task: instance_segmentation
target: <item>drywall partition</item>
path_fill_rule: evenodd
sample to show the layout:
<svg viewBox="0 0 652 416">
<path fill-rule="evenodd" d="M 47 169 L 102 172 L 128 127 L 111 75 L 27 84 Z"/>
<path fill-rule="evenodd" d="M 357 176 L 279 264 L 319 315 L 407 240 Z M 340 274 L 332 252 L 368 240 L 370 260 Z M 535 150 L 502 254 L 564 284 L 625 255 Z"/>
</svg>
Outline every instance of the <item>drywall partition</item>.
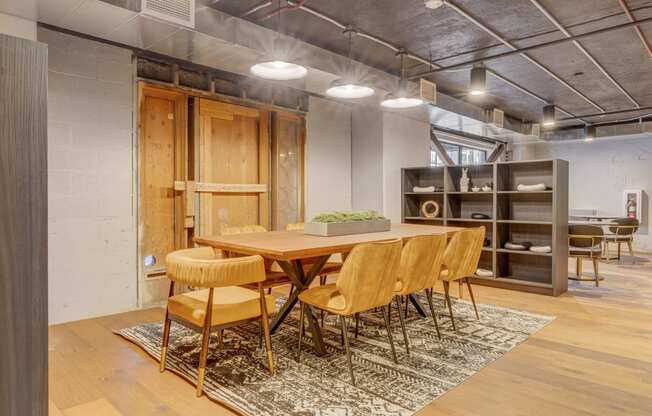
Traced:
<svg viewBox="0 0 652 416">
<path fill-rule="evenodd" d="M 352 113 L 351 152 L 352 168 L 351 172 L 352 190 L 352 208 L 356 210 L 372 209 L 383 212 L 383 184 L 382 180 L 383 174 L 382 156 L 383 152 L 383 113 L 379 108 L 355 107 Z"/>
<path fill-rule="evenodd" d="M 137 298 L 135 173 L 133 133 L 134 81 L 131 51 L 40 28 L 37 39 L 49 45 L 48 100 L 48 187 L 49 195 L 48 238 L 50 249 L 48 258 L 49 280 L 49 318 L 51 324 L 120 312 L 137 308 Z"/>
<path fill-rule="evenodd" d="M 315 97 L 310 97 L 309 110 L 306 120 L 306 186 L 306 221 L 322 211 L 339 210 L 350 210 L 352 206 L 351 199 L 351 110 L 349 105 L 339 103 Z"/>
<path fill-rule="evenodd" d="M 563 142 L 539 142 L 532 144 L 513 146 L 513 155 L 516 160 L 561 158 L 569 161 L 569 208 L 592 208 L 603 214 L 624 215 L 623 194 L 624 189 L 642 189 L 644 193 L 642 226 L 635 238 L 634 249 L 652 253 L 652 235 L 650 231 L 650 222 L 652 218 L 652 207 L 649 200 L 652 195 L 652 138 L 639 136 L 639 138 L 625 139 L 610 139 L 600 138 L 590 142 L 581 141 Z"/>
<path fill-rule="evenodd" d="M 383 151 L 382 155 L 383 177 L 383 213 L 394 222 L 401 222 L 401 168 L 430 166 L 430 125 L 428 121 L 394 112 L 384 112 L 383 117 Z"/>
</svg>

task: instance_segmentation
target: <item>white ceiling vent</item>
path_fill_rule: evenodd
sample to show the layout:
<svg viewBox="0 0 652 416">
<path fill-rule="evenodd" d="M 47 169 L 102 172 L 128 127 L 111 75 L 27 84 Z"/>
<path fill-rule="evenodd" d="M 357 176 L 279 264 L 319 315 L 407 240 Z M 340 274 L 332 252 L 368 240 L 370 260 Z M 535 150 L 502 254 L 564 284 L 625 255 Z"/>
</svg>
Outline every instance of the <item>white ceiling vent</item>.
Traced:
<svg viewBox="0 0 652 416">
<path fill-rule="evenodd" d="M 419 82 L 419 86 L 420 98 L 429 103 L 435 105 L 437 104 L 437 88 L 436 84 L 420 78 Z"/>
<path fill-rule="evenodd" d="M 195 23 L 195 0 L 142 0 L 141 7 L 142 13 L 160 19 L 173 23 L 189 27 L 194 29 Z"/>
</svg>

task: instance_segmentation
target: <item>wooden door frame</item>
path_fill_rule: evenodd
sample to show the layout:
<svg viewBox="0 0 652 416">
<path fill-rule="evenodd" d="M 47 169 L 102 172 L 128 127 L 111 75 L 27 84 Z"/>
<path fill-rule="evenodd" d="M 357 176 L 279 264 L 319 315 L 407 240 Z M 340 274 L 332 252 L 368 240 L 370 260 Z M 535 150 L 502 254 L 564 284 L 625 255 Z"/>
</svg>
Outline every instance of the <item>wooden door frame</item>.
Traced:
<svg viewBox="0 0 652 416">
<path fill-rule="evenodd" d="M 138 152 L 137 159 L 137 181 L 136 192 L 138 229 L 137 233 L 138 249 L 137 247 L 139 286 L 139 304 L 141 304 L 141 291 L 140 282 L 147 280 L 165 277 L 165 268 L 151 272 L 146 275 L 143 263 L 143 236 L 144 222 L 141 199 L 144 176 L 146 170 L 142 144 L 145 137 L 144 124 L 144 105 L 146 97 L 159 98 L 174 101 L 175 131 L 175 144 L 174 153 L 175 165 L 174 180 L 188 180 L 188 174 L 188 139 L 187 135 L 188 127 L 188 95 L 182 92 L 151 85 L 143 81 L 139 81 L 137 85 L 138 93 L 137 132 L 138 136 L 137 143 Z M 184 248 L 188 246 L 188 232 L 184 225 L 184 202 L 181 194 L 175 192 L 174 201 L 174 242 L 175 248 Z M 169 185 L 173 189 L 174 183 Z"/>
</svg>

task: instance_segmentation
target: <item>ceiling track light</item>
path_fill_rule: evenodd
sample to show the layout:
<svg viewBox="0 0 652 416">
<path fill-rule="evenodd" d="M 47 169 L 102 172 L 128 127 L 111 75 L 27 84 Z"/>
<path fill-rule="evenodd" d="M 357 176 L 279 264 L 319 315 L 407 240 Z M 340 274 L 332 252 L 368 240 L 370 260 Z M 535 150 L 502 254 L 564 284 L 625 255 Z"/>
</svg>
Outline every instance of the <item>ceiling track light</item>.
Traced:
<svg viewBox="0 0 652 416">
<path fill-rule="evenodd" d="M 542 125 L 545 127 L 550 127 L 554 126 L 556 122 L 555 119 L 555 106 L 553 105 L 547 105 L 543 107 L 543 114 Z"/>
<path fill-rule="evenodd" d="M 351 56 L 352 44 L 352 37 L 355 32 L 353 28 L 349 26 L 342 32 L 346 35 L 348 35 L 348 52 L 347 56 L 349 65 L 348 73 L 342 78 L 334 80 L 326 91 L 326 95 L 336 98 L 345 99 L 353 99 L 370 97 L 375 93 L 374 89 L 359 82 L 353 75 L 353 68 Z"/>
<path fill-rule="evenodd" d="M 469 91 L 470 95 L 474 96 L 478 96 L 486 94 L 486 69 L 482 64 L 476 65 L 471 69 L 470 78 L 470 86 Z"/>
<path fill-rule="evenodd" d="M 281 23 L 280 19 L 281 13 L 278 13 L 277 26 L 277 31 L 278 35 L 274 42 L 271 54 L 267 54 L 264 58 L 257 62 L 250 68 L 250 72 L 256 76 L 264 79 L 282 81 L 293 80 L 302 78 L 307 75 L 307 69 L 303 66 L 299 64 L 291 62 L 292 60 L 289 56 L 287 45 L 283 45 L 281 37 Z M 280 11 L 280 0 L 277 3 Z"/>
<path fill-rule="evenodd" d="M 402 48 L 396 53 L 400 58 L 400 78 L 398 88 L 395 92 L 391 92 L 387 94 L 381 104 L 382 107 L 393 109 L 400 109 L 416 107 L 423 104 L 425 102 L 420 98 L 410 95 L 408 91 L 409 87 L 408 82 L 404 75 L 404 56 L 408 53 Z"/>
<path fill-rule="evenodd" d="M 595 126 L 591 125 L 586 125 L 584 129 L 584 137 L 585 141 L 589 142 L 594 140 L 597 136 L 597 129 Z"/>
</svg>

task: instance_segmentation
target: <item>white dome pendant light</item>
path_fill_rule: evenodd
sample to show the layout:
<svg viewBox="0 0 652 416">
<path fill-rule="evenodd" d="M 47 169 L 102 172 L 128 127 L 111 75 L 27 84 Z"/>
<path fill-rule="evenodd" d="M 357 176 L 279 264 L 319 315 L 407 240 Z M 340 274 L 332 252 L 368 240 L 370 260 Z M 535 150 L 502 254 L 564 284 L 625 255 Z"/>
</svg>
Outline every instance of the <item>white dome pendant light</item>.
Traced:
<svg viewBox="0 0 652 416">
<path fill-rule="evenodd" d="M 260 61 L 250 67 L 250 72 L 254 75 L 264 79 L 282 81 L 299 79 L 307 76 L 307 70 L 304 66 L 294 63 L 286 56 L 287 52 L 283 46 L 280 33 L 281 25 L 280 19 L 281 13 L 278 13 L 277 28 L 278 37 L 274 41 L 272 52 Z M 279 10 L 281 10 L 279 0 Z"/>
<path fill-rule="evenodd" d="M 404 56 L 407 52 L 401 48 L 396 55 L 400 56 L 401 64 L 399 85 L 397 91 L 392 93 L 391 92 L 387 94 L 381 104 L 382 107 L 393 109 L 403 109 L 416 107 L 423 104 L 425 102 L 420 98 L 411 96 L 408 91 L 408 82 L 404 75 Z"/>
<path fill-rule="evenodd" d="M 349 36 L 348 45 L 348 56 L 350 68 L 347 75 L 343 78 L 334 80 L 326 91 L 326 95 L 336 98 L 345 99 L 350 99 L 365 98 L 374 95 L 374 89 L 368 86 L 362 84 L 353 79 L 352 72 L 351 48 L 352 40 L 352 36 L 354 32 L 353 28 L 348 27 L 344 30 L 344 34 Z"/>
</svg>

